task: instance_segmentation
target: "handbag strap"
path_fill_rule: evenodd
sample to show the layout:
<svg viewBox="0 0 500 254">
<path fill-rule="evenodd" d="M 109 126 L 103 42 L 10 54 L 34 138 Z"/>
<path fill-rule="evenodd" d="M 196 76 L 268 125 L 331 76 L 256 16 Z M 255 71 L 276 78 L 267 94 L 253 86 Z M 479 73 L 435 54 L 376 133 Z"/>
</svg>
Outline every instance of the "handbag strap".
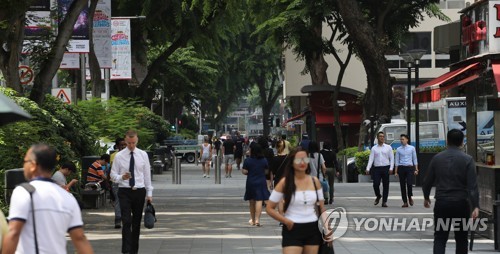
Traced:
<svg viewBox="0 0 500 254">
<path fill-rule="evenodd" d="M 314 189 L 315 187 L 316 201 L 315 206 L 317 207 L 316 212 L 317 212 L 318 220 L 321 214 L 319 203 L 319 197 L 317 191 L 318 190 L 313 177 L 311 175 L 311 178 L 313 183 Z"/>
<path fill-rule="evenodd" d="M 33 224 L 34 238 L 36 254 L 39 254 L 38 242 L 37 237 L 36 231 L 35 214 L 33 197 L 33 193 L 34 193 L 36 189 L 35 190 L 34 186 L 29 183 L 23 183 L 19 185 L 24 188 L 30 195 L 31 203 L 32 214 Z"/>
<path fill-rule="evenodd" d="M 324 172 L 322 170 L 320 166 L 320 159 L 322 155 L 319 151 L 318 153 L 318 157 L 317 160 L 318 158 L 317 174 L 318 179 L 319 179 L 319 175 L 320 171 L 323 177 L 324 180 L 325 177 Z"/>
<path fill-rule="evenodd" d="M 283 165 L 286 160 L 287 160 L 288 156 L 288 154 L 286 154 L 286 156 L 284 160 L 282 161 L 280 165 L 277 169 L 279 171 Z"/>
</svg>

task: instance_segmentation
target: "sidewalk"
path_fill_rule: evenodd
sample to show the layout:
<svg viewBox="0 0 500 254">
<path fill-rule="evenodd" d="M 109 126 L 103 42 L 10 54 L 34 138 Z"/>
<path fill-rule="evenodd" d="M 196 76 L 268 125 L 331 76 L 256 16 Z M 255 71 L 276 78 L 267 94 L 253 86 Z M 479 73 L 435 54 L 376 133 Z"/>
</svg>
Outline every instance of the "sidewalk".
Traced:
<svg viewBox="0 0 500 254">
<path fill-rule="evenodd" d="M 243 201 L 246 177 L 236 170 L 233 171 L 233 178 L 222 178 L 222 184 L 216 186 L 213 171 L 210 178 L 202 178 L 200 166 L 183 163 L 182 168 L 182 185 L 172 185 L 171 170 L 161 175 L 154 175 L 153 184 L 155 188 L 153 196 L 158 221 L 153 229 L 141 228 L 140 253 L 222 253 L 226 254 L 239 253 L 281 253 L 281 227 L 264 212 L 261 219 L 262 228 L 248 226 L 249 217 L 248 202 Z M 410 219 L 415 218 L 432 218 L 432 209 L 423 208 L 423 196 L 420 188 L 415 188 L 414 193 L 415 206 L 405 209 L 401 208 L 399 183 L 391 183 L 390 194 L 388 203 L 389 207 L 373 206 L 373 190 L 370 183 L 354 183 L 344 184 L 336 183 L 335 207 L 342 207 L 346 209 L 349 222 L 349 227 L 346 234 L 335 241 L 335 253 L 432 253 L 433 233 L 432 229 L 421 231 L 414 230 L 409 232 L 387 232 L 379 231 L 369 232 L 365 230 L 356 231 L 353 219 L 362 217 Z M 109 204 L 106 208 L 93 210 L 83 210 L 86 234 L 96 253 L 121 253 L 121 229 L 114 229 L 114 211 Z M 489 253 L 494 251 L 493 240 L 476 237 L 473 253 Z M 455 245 L 451 234 L 447 252 L 454 253 Z M 69 254 L 74 252 L 72 244 L 68 243 Z"/>
</svg>

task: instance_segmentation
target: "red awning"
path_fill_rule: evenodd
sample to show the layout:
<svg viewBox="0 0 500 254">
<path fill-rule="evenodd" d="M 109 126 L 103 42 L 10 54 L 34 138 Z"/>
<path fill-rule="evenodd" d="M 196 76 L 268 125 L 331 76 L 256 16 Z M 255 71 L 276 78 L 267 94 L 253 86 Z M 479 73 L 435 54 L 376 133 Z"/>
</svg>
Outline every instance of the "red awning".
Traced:
<svg viewBox="0 0 500 254">
<path fill-rule="evenodd" d="M 497 87 L 497 92 L 500 92 L 500 61 L 493 61 L 492 64 L 492 68 L 496 85 Z"/>
<path fill-rule="evenodd" d="M 315 112 L 316 124 L 317 125 L 333 125 L 334 123 L 334 116 L 332 112 Z M 340 115 L 340 122 L 343 124 L 350 123 L 354 123 L 358 124 L 361 123 L 361 114 L 352 112 L 342 112 Z"/>
<path fill-rule="evenodd" d="M 432 80 L 427 82 L 413 90 L 413 103 L 418 103 L 436 101 L 441 99 L 440 92 L 443 90 L 451 89 L 451 88 L 462 85 L 478 78 L 480 73 L 477 71 L 482 69 L 481 63 L 477 62 L 450 72 L 444 74 Z"/>
<path fill-rule="evenodd" d="M 305 116 L 306 113 L 305 112 L 300 114 L 287 119 L 287 120 L 284 121 L 283 126 L 285 126 L 288 122 L 296 120 L 301 118 Z"/>
</svg>

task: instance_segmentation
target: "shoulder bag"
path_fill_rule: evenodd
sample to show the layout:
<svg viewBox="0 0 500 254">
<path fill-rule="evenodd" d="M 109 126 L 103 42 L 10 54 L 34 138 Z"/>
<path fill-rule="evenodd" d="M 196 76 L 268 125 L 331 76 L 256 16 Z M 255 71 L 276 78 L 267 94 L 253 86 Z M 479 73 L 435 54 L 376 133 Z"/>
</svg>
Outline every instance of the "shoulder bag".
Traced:
<svg viewBox="0 0 500 254">
<path fill-rule="evenodd" d="M 19 185 L 19 186 L 23 187 L 30 195 L 31 203 L 32 216 L 33 222 L 34 240 L 35 244 L 35 248 L 36 254 L 39 254 L 38 242 L 37 237 L 36 231 L 35 214 L 33 197 L 33 193 L 34 193 L 36 189 L 35 190 L 34 186 L 29 183 L 26 182 Z"/>
<path fill-rule="evenodd" d="M 319 249 L 318 254 L 335 254 L 333 246 L 331 248 L 328 244 L 328 242 L 324 241 L 323 241 Z M 314 207 L 319 221 L 321 218 L 321 207 L 319 203 L 319 198 L 317 192 L 317 188 L 314 180 L 312 177 L 314 187 L 315 189 L 316 197 L 317 199 Z M 321 234 L 323 233 L 321 232 L 320 232 Z"/>
</svg>

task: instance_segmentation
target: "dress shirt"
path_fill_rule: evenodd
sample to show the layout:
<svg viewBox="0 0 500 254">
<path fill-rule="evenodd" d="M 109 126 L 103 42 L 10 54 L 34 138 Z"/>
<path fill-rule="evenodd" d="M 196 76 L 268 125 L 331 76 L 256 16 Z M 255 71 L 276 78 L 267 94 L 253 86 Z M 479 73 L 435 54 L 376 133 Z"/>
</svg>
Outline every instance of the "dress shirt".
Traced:
<svg viewBox="0 0 500 254">
<path fill-rule="evenodd" d="M 146 188 L 148 198 L 152 196 L 153 187 L 151 183 L 151 168 L 148 156 L 146 152 L 136 147 L 133 152 L 134 154 L 134 169 L 135 183 L 134 187 L 139 188 Z M 114 159 L 113 164 L 111 171 L 111 177 L 112 181 L 119 184 L 119 188 L 130 188 L 129 180 L 123 180 L 122 176 L 127 172 L 129 172 L 129 168 L 131 155 L 130 156 L 131 151 L 127 148 L 117 153 Z"/>
<path fill-rule="evenodd" d="M 418 165 L 417 157 L 415 148 L 411 145 L 407 144 L 408 145 L 401 146 L 397 148 L 396 153 L 396 159 L 395 163 L 396 167 L 399 166 L 414 166 Z"/>
<path fill-rule="evenodd" d="M 372 165 L 376 167 L 389 166 L 390 166 L 390 170 L 393 170 L 394 162 L 394 156 L 393 152 L 392 147 L 384 143 L 384 144 L 380 145 L 378 144 L 372 147 L 370 154 L 369 159 L 367 166 L 366 171 L 369 172 Z"/>
</svg>

